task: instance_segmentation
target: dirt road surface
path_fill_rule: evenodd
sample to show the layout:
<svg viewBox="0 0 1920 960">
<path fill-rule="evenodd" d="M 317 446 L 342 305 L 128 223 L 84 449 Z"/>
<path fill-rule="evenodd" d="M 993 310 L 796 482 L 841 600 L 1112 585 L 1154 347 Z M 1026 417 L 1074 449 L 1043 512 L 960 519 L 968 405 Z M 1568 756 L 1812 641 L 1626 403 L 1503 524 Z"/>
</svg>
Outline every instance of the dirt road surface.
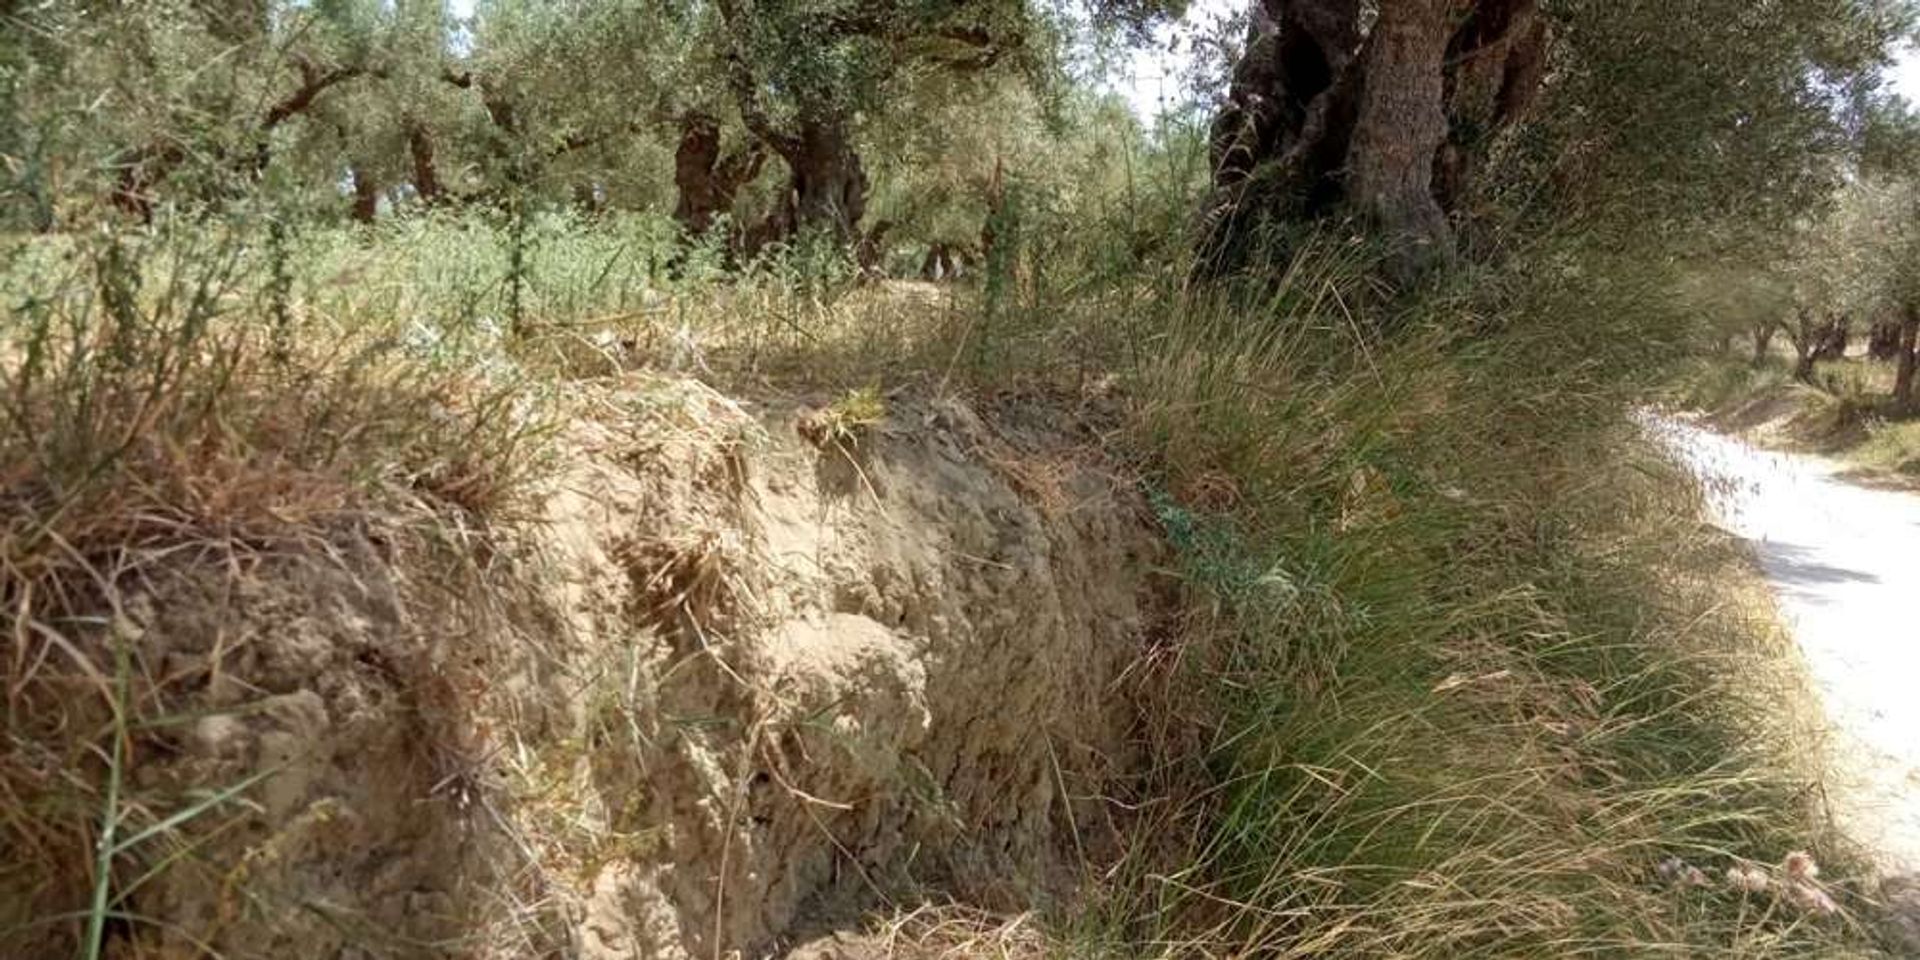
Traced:
<svg viewBox="0 0 1920 960">
<path fill-rule="evenodd" d="M 1920 495 L 1867 488 L 1845 481 L 1837 464 L 1814 457 L 1763 450 L 1677 419 L 1650 416 L 1648 426 L 1704 483 L 1715 522 L 1751 543 L 1806 662 L 1828 722 L 1833 778 L 1828 790 L 1839 825 L 1876 854 L 1889 874 L 1920 874 Z"/>
</svg>

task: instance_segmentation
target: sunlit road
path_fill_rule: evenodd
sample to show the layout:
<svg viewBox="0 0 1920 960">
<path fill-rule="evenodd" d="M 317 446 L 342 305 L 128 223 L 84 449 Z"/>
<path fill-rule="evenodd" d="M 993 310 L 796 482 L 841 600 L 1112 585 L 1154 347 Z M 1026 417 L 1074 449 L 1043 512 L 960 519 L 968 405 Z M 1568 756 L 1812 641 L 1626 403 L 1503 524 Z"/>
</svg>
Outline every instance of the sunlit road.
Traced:
<svg viewBox="0 0 1920 960">
<path fill-rule="evenodd" d="M 1828 791 L 1842 828 L 1876 852 L 1893 872 L 1920 872 L 1920 495 L 1868 489 L 1839 479 L 1836 465 L 1817 458 L 1766 451 L 1674 419 L 1652 418 L 1651 429 L 1704 481 L 1716 523 L 1751 542 L 1807 663 L 1829 722 L 1835 774 Z"/>
</svg>

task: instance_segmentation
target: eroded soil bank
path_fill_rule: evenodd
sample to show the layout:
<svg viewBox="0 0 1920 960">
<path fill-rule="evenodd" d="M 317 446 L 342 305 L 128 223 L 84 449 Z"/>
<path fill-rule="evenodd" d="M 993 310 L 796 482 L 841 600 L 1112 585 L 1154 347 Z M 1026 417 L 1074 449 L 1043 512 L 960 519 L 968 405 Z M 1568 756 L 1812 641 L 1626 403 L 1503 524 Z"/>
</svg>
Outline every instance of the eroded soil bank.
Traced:
<svg viewBox="0 0 1920 960">
<path fill-rule="evenodd" d="M 67 693 L 78 701 L 105 683 L 131 692 L 122 803 L 145 805 L 146 822 L 216 797 L 175 828 L 130 851 L 116 870 L 124 914 L 163 922 L 113 922 L 108 936 L 123 949 L 246 957 L 486 956 L 709 957 L 765 955 L 860 908 L 919 891 L 987 906 L 1028 904 L 1071 893 L 1083 857 L 1111 837 L 1109 804 L 1134 766 L 1124 672 L 1150 634 L 1158 540 L 1132 484 L 1100 456 L 1092 438 L 1036 403 L 988 420 L 959 402 L 893 396 L 878 422 L 850 419 L 820 403 L 739 404 L 693 381 L 637 376 L 574 398 L 554 469 L 507 531 L 475 532 L 450 519 L 378 518 L 270 545 L 203 545 L 151 563 L 117 585 L 119 614 L 87 644 L 103 664 L 118 643 L 127 669 L 116 679 L 75 674 Z M 72 885 L 40 884 L 36 910 L 72 905 Z M 72 928 L 48 926 L 18 956 L 45 956 Z"/>
</svg>

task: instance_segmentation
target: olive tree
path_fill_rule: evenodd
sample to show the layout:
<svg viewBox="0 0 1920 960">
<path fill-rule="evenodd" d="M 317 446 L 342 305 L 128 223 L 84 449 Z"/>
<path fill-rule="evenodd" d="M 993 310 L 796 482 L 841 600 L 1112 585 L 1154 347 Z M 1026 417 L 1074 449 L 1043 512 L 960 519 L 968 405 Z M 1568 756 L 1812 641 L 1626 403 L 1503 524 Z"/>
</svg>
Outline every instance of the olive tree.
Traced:
<svg viewBox="0 0 1920 960">
<path fill-rule="evenodd" d="M 1632 211 L 1610 235 L 1624 238 L 1726 216 L 1783 227 L 1832 189 L 1852 139 L 1850 106 L 1876 83 L 1891 38 L 1905 26 L 1897 7 L 1860 0 L 1757 4 L 1743 0 L 1397 0 L 1260 0 L 1252 5 L 1248 35 L 1212 129 L 1213 187 L 1203 212 L 1200 246 L 1204 268 L 1216 273 L 1238 267 L 1266 224 L 1340 217 L 1356 220 L 1389 246 L 1389 274 L 1405 283 L 1460 252 L 1462 236 L 1502 218 L 1538 222 Z"/>
</svg>

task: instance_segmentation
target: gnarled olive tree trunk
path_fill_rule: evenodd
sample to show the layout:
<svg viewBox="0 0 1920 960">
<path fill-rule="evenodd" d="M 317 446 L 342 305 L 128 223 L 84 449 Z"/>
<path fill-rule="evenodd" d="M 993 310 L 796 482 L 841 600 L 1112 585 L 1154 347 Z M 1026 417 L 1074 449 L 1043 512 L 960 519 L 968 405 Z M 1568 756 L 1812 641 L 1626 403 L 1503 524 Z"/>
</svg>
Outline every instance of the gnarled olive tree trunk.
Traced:
<svg viewBox="0 0 1920 960">
<path fill-rule="evenodd" d="M 353 183 L 354 195 L 351 211 L 352 220 L 364 224 L 372 224 L 377 216 L 381 191 L 381 187 L 377 179 L 365 166 L 356 165 L 351 168 L 351 178 Z"/>
<path fill-rule="evenodd" d="M 779 155 L 789 169 L 789 190 L 779 212 L 749 232 L 749 244 L 761 239 L 784 237 L 808 228 L 827 230 L 843 245 L 851 249 L 860 241 L 868 182 L 854 139 L 853 117 L 847 106 L 831 97 L 801 100 L 791 119 L 777 122 L 761 99 L 762 80 L 748 61 L 739 37 L 755 15 L 737 0 L 722 0 L 717 6 L 729 33 L 727 80 L 745 127 L 761 143 Z"/>
<path fill-rule="evenodd" d="M 405 128 L 414 189 L 418 200 L 429 207 L 438 204 L 445 198 L 445 189 L 439 178 L 435 144 L 431 131 L 417 118 L 409 116 L 405 122 Z"/>
<path fill-rule="evenodd" d="M 796 135 L 775 141 L 774 145 L 788 165 L 794 228 L 825 228 L 843 243 L 852 243 L 859 238 L 859 225 L 864 213 L 868 181 L 846 117 L 834 114 L 800 118 Z"/>
<path fill-rule="evenodd" d="M 1815 359 L 1819 361 L 1837 361 L 1844 360 L 1851 343 L 1851 321 L 1849 317 L 1836 313 L 1829 313 L 1823 331 L 1822 339 L 1815 351 Z"/>
<path fill-rule="evenodd" d="M 1456 0 L 1386 0 L 1368 37 L 1359 66 L 1358 110 L 1347 150 L 1346 193 L 1348 204 L 1400 246 L 1393 265 L 1396 272 L 1412 274 L 1453 251 L 1452 233 L 1433 189 L 1433 172 L 1440 147 L 1447 139 L 1447 120 L 1444 105 L 1444 71 L 1450 15 Z"/>
<path fill-rule="evenodd" d="M 780 156 L 788 171 L 787 189 L 778 208 L 743 233 L 739 246 L 752 253 L 769 243 L 788 240 L 803 231 L 816 231 L 829 236 L 842 247 L 855 251 L 868 238 L 861 228 L 869 182 L 845 117 L 800 118 L 791 134 L 770 127 L 749 125 L 760 141 Z"/>
<path fill-rule="evenodd" d="M 1371 19 L 1360 0 L 1256 0 L 1246 51 L 1234 69 L 1228 98 L 1211 125 L 1213 188 L 1203 214 L 1200 247 L 1202 274 L 1219 275 L 1242 267 L 1264 224 L 1344 214 L 1358 215 L 1390 243 L 1389 272 L 1406 282 L 1455 251 L 1454 229 L 1448 217 L 1467 203 L 1495 137 L 1526 115 L 1542 78 L 1550 36 L 1536 0 L 1380 0 Z"/>
<path fill-rule="evenodd" d="M 1752 365 L 1757 368 L 1762 367 L 1765 363 L 1770 354 L 1772 340 L 1778 328 L 1772 322 L 1755 325 L 1752 329 L 1751 333 L 1753 348 Z"/>
<path fill-rule="evenodd" d="M 724 151 L 720 124 L 711 115 L 692 110 L 680 117 L 680 136 L 675 153 L 675 181 L 677 197 L 674 215 L 676 222 L 691 236 L 705 235 L 720 214 L 731 210 L 740 189 L 758 175 L 766 153 L 757 145 Z"/>
<path fill-rule="evenodd" d="M 1793 325 L 1787 329 L 1795 354 L 1795 361 L 1791 376 L 1804 383 L 1813 384 L 1820 347 L 1829 337 L 1827 325 L 1810 308 L 1800 307 L 1795 310 Z"/>
<path fill-rule="evenodd" d="M 1884 317 L 1875 321 L 1870 329 L 1868 352 L 1871 359 L 1878 361 L 1888 361 L 1896 359 L 1899 354 L 1902 333 L 1903 321 L 1898 317 L 1888 318 Z"/>
</svg>

